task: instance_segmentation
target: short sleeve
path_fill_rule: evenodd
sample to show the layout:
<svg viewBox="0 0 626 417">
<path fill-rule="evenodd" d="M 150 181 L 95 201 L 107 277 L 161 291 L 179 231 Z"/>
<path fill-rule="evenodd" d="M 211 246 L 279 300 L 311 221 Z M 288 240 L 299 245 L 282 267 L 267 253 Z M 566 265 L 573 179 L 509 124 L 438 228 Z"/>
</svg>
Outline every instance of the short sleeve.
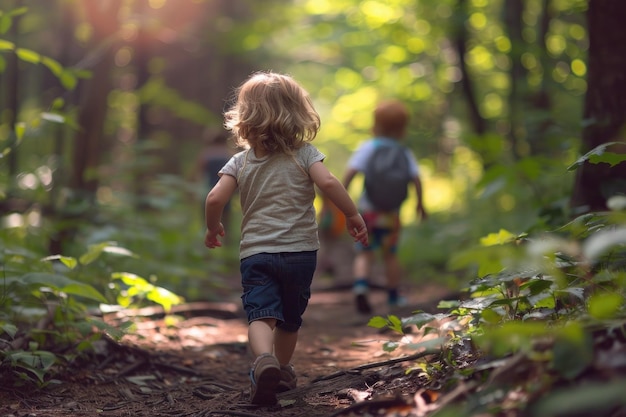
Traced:
<svg viewBox="0 0 626 417">
<path fill-rule="evenodd" d="M 319 151 L 316 147 L 308 143 L 298 150 L 297 157 L 298 161 L 302 167 L 304 167 L 307 173 L 309 169 L 314 163 L 323 161 L 326 157 L 326 155 Z"/>
<path fill-rule="evenodd" d="M 409 167 L 411 175 L 411 178 L 414 178 L 420 175 L 419 166 L 417 162 L 416 158 L 414 154 L 411 150 L 407 148 L 406 150 L 407 158 L 409 162 Z"/>
<path fill-rule="evenodd" d="M 220 176 L 225 175 L 229 175 L 237 179 L 240 170 L 243 165 L 243 161 L 246 156 L 247 151 L 243 151 L 238 153 L 232 157 L 230 159 L 218 173 Z"/>
<path fill-rule="evenodd" d="M 353 153 L 348 161 L 348 167 L 357 171 L 362 172 L 365 170 L 368 161 L 375 147 L 373 139 L 362 143 Z"/>
</svg>

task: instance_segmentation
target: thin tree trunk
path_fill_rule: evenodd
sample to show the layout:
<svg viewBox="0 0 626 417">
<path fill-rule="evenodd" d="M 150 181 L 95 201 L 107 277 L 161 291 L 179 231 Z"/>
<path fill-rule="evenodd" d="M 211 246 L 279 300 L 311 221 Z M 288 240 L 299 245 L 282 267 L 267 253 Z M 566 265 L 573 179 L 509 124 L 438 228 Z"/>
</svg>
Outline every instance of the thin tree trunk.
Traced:
<svg viewBox="0 0 626 417">
<path fill-rule="evenodd" d="M 462 76 L 461 83 L 463 92 L 465 96 L 469 112 L 469 116 L 474 132 L 478 135 L 483 135 L 487 130 L 487 123 L 480 113 L 475 91 L 465 59 L 466 51 L 467 31 L 465 27 L 465 23 L 467 19 L 466 0 L 459 0 L 454 38 L 454 42 L 456 46 L 459 57 L 459 63 Z"/>
<path fill-rule="evenodd" d="M 626 3 L 622 0 L 590 0 L 587 14 L 589 39 L 588 78 L 588 89 L 585 99 L 581 154 L 585 154 L 590 150 L 604 143 L 615 141 L 625 142 L 625 146 L 613 149 L 614 152 L 626 153 L 626 32 L 623 27 L 626 20 Z M 593 164 L 586 162 L 578 169 L 571 201 L 574 214 L 607 210 L 606 200 L 611 196 L 626 191 L 626 163 L 619 164 L 611 168 L 607 163 Z"/>
<path fill-rule="evenodd" d="M 71 184 L 72 188 L 84 198 L 93 199 L 98 186 L 97 170 L 100 162 L 100 142 L 103 138 L 103 132 L 107 109 L 107 98 L 112 86 L 110 74 L 114 63 L 114 51 L 111 45 L 103 50 L 98 60 L 91 69 L 93 77 L 85 83 L 82 91 L 81 104 L 78 120 L 80 128 L 75 137 L 74 144 L 73 172 Z M 103 5 L 93 1 L 84 3 L 89 22 L 95 27 L 95 43 L 107 41 L 114 35 L 118 28 L 116 16 L 122 1 L 118 0 L 112 0 Z"/>
<path fill-rule="evenodd" d="M 3 114 L 7 117 L 4 121 L 9 128 L 10 132 L 10 141 L 9 139 L 10 152 L 7 157 L 8 176 L 12 181 L 17 177 L 18 165 L 18 140 L 15 131 L 19 109 L 18 94 L 19 79 L 18 62 L 17 55 L 11 51 L 6 55 L 6 68 L 4 74 L 4 78 L 5 102 Z M 15 42 L 17 39 L 17 23 L 18 18 L 16 17 L 8 33 L 8 38 Z M 9 194 L 13 194 L 15 185 L 14 183 L 9 183 Z"/>
<path fill-rule="evenodd" d="M 510 73 L 511 88 L 508 100 L 509 106 L 509 139 L 511 146 L 513 156 L 516 160 L 524 156 L 521 147 L 521 133 L 523 129 L 522 114 L 523 111 L 521 98 L 522 88 L 525 82 L 525 72 L 521 62 L 521 58 L 525 48 L 522 33 L 523 24 L 522 17 L 524 9 L 524 5 L 522 0 L 507 0 L 504 9 L 504 20 L 509 36 L 511 43 L 511 50 L 509 55 L 512 63 Z"/>
</svg>

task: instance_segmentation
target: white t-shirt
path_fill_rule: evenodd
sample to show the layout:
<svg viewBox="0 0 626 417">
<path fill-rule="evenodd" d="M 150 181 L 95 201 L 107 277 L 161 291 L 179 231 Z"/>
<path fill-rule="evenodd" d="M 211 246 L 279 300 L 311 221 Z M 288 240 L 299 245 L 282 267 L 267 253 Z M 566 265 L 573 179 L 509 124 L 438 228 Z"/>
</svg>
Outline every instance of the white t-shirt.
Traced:
<svg viewBox="0 0 626 417">
<path fill-rule="evenodd" d="M 256 254 L 265 252 L 270 253 L 310 251 L 319 250 L 318 229 L 313 202 L 315 198 L 314 184 L 308 173 L 311 164 L 325 160 L 325 155 L 312 145 L 308 143 L 291 155 L 283 154 L 272 154 L 259 159 L 251 149 L 235 154 L 220 171 L 220 175 L 229 175 L 237 179 L 243 216 L 241 227 L 240 259 Z"/>
<path fill-rule="evenodd" d="M 362 143 L 351 156 L 348 162 L 348 168 L 352 168 L 361 173 L 365 171 L 368 162 L 376 147 L 385 142 L 397 142 L 393 139 L 384 137 L 376 137 Z M 411 174 L 411 178 L 416 178 L 419 174 L 419 167 L 414 154 L 409 148 L 404 148 L 409 162 L 409 167 Z M 365 192 L 362 192 L 358 203 L 360 211 L 367 211 L 374 210 L 373 204 L 368 200 Z"/>
</svg>

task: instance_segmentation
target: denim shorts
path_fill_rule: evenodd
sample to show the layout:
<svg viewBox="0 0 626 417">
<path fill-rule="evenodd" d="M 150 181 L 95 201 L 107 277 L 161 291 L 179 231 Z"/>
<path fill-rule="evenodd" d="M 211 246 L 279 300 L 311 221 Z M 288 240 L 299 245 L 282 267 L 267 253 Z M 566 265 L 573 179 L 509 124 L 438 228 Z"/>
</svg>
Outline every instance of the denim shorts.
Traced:
<svg viewBox="0 0 626 417">
<path fill-rule="evenodd" d="M 306 309 L 311 295 L 311 285 L 317 262 L 317 251 L 299 252 L 263 253 L 250 256 L 241 260 L 240 267 L 243 291 L 241 298 L 249 322 L 265 318 L 273 318 L 277 320 L 277 327 L 289 332 L 296 332 L 302 326 L 302 316 Z"/>
</svg>

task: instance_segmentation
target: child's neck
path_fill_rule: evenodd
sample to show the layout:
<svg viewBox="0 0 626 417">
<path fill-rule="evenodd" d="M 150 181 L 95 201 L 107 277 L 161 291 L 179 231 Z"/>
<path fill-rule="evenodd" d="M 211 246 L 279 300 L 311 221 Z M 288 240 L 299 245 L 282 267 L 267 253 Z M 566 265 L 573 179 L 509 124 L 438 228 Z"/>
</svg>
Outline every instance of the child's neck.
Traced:
<svg viewBox="0 0 626 417">
<path fill-rule="evenodd" d="M 256 157 L 261 158 L 265 157 L 268 153 L 266 150 L 259 146 L 255 147 L 252 148 L 252 149 Z"/>
</svg>

